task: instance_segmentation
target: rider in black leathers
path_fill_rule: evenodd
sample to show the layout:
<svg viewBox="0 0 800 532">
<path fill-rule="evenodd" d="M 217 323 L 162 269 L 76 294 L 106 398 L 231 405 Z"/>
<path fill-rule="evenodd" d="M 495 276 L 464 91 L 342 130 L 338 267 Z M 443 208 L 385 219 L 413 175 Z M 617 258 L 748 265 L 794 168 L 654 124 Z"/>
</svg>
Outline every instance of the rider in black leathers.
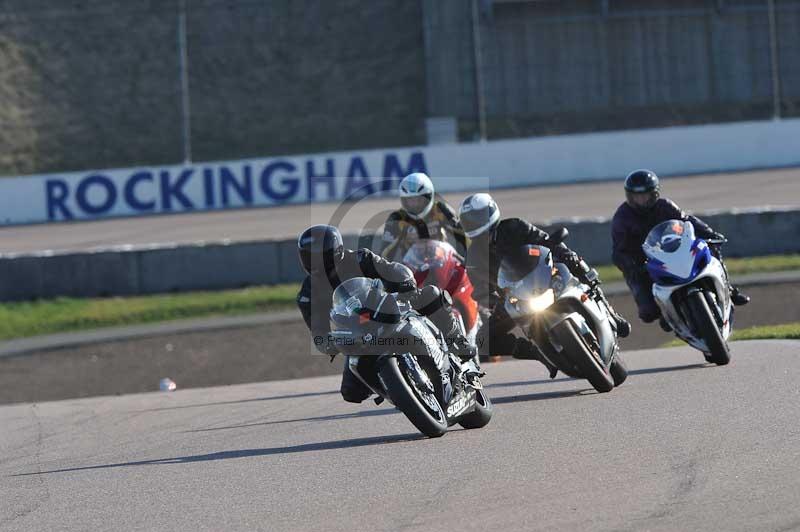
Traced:
<svg viewBox="0 0 800 532">
<path fill-rule="evenodd" d="M 612 226 L 613 251 L 612 258 L 614 263 L 622 272 L 636 302 L 641 320 L 647 324 L 660 319 L 660 325 L 666 330 L 670 329 L 668 324 L 661 318 L 661 314 L 652 294 L 652 281 L 645 267 L 646 258 L 641 246 L 652 228 L 665 221 L 674 219 L 691 222 L 694 227 L 696 236 L 708 240 L 725 240 L 724 235 L 716 232 L 700 219 L 684 212 L 671 200 L 660 197 L 660 184 L 657 174 L 648 170 L 637 170 L 627 176 L 625 182 L 627 201 L 619 207 L 613 217 Z M 734 305 L 743 305 L 749 302 L 749 298 L 731 285 L 731 298 Z M 711 246 L 712 253 L 721 260 L 721 255 L 717 246 Z"/>
<path fill-rule="evenodd" d="M 328 355 L 338 354 L 335 342 L 329 341 L 330 325 L 330 314 L 333 292 L 342 282 L 355 277 L 365 277 L 382 280 L 388 292 L 398 293 L 420 313 L 429 317 L 440 330 L 450 346 L 461 359 L 468 359 L 475 356 L 475 348 L 469 345 L 461 332 L 461 328 L 451 311 L 452 301 L 449 294 L 431 285 L 418 290 L 412 271 L 402 264 L 387 261 L 367 249 L 345 250 L 339 230 L 329 225 L 316 225 L 305 230 L 298 239 L 298 252 L 301 263 L 307 275 L 297 296 L 296 301 L 303 317 L 313 336 L 314 344 L 317 350 Z M 341 393 L 345 401 L 359 403 L 368 397 L 372 392 L 349 371 L 346 363 L 341 384 Z"/>
<path fill-rule="evenodd" d="M 491 313 L 482 325 L 478 333 L 478 344 L 481 355 L 498 354 L 512 354 L 515 358 L 537 359 L 543 362 L 554 376 L 555 370 L 544 359 L 538 346 L 526 338 L 515 338 L 510 332 L 514 326 L 513 320 L 505 311 L 497 285 L 497 276 L 500 263 L 504 257 L 517 252 L 523 246 L 529 244 L 544 246 L 550 249 L 556 262 L 564 263 L 573 275 L 582 281 L 592 285 L 596 282 L 586 278 L 591 269 L 577 254 L 562 243 L 557 244 L 549 240 L 549 235 L 535 226 L 519 218 L 500 219 L 499 209 L 490 195 L 481 193 L 469 196 L 462 202 L 459 213 L 462 224 L 471 241 L 466 260 L 467 270 L 474 287 L 473 298 L 485 309 Z M 615 319 L 619 336 L 624 337 L 630 333 L 630 324 L 609 306 Z M 598 285 L 596 289 L 599 297 L 604 297 Z"/>
</svg>

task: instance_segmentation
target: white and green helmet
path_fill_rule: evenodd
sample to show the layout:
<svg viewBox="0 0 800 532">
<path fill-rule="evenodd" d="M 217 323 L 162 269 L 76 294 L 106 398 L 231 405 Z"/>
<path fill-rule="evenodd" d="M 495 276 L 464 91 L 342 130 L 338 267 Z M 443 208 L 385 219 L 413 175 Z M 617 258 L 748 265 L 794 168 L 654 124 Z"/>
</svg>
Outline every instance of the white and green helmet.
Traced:
<svg viewBox="0 0 800 532">
<path fill-rule="evenodd" d="M 430 178 L 425 173 L 412 173 L 407 176 L 401 181 L 399 189 L 402 207 L 412 218 L 419 219 L 425 218 L 430 212 L 434 204 L 434 187 Z"/>
<path fill-rule="evenodd" d="M 459 216 L 461 224 L 466 234 L 470 238 L 474 238 L 484 233 L 492 228 L 499 222 L 500 216 L 500 210 L 494 199 L 488 193 L 477 193 L 469 196 L 463 200 L 459 209 Z"/>
</svg>

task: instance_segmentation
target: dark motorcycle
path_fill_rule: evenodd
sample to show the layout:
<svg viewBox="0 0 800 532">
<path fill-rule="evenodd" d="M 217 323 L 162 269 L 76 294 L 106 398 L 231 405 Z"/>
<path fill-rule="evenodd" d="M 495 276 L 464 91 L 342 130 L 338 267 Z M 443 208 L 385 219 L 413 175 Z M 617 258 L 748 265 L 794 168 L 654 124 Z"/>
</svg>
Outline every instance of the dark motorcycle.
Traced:
<svg viewBox="0 0 800 532">
<path fill-rule="evenodd" d="M 448 350 L 444 337 L 430 320 L 416 312 L 400 295 L 387 293 L 379 279 L 355 278 L 343 282 L 334 292 L 331 314 L 332 338 L 340 352 L 346 355 L 349 370 L 378 396 L 377 404 L 386 399 L 399 409 L 427 437 L 440 437 L 455 423 L 468 429 L 484 427 L 490 421 L 493 411 L 492 404 L 479 379 L 483 374 L 473 361 L 463 362 Z"/>
</svg>

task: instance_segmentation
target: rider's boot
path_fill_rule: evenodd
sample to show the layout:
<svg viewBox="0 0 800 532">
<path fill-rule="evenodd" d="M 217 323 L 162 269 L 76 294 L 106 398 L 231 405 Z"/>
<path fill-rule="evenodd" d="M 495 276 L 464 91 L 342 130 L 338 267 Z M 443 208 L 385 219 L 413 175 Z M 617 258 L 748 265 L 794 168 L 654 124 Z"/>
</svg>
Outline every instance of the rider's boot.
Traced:
<svg viewBox="0 0 800 532">
<path fill-rule="evenodd" d="M 722 259 L 722 255 L 718 247 L 715 254 L 715 255 L 722 266 L 728 286 L 732 304 L 735 306 L 744 306 L 750 302 L 750 297 L 740 291 L 739 288 L 730 283 L 730 278 L 726 264 Z"/>
<path fill-rule="evenodd" d="M 453 351 L 464 363 L 474 359 L 476 361 L 479 359 L 477 358 L 478 352 L 478 348 L 470 343 L 466 337 L 461 335 L 450 342 L 450 347 Z"/>
<path fill-rule="evenodd" d="M 631 324 L 623 317 L 619 314 L 612 308 L 611 310 L 613 318 L 616 322 L 617 326 L 617 333 L 620 338 L 625 338 L 629 336 L 631 332 Z"/>
<path fill-rule="evenodd" d="M 541 362 L 548 370 L 550 378 L 553 379 L 557 374 L 558 368 L 549 362 L 537 344 L 525 338 L 518 337 L 515 343 L 515 347 L 513 357 L 518 359 L 537 360 Z"/>
<path fill-rule="evenodd" d="M 430 318 L 443 334 L 449 349 L 464 362 L 474 359 L 477 364 L 478 358 L 478 348 L 472 343 L 467 338 L 463 333 L 463 329 L 459 320 L 453 314 L 450 310 L 443 307 L 431 315 Z"/>
<path fill-rule="evenodd" d="M 740 291 L 738 287 L 730 285 L 730 290 L 731 302 L 736 306 L 744 306 L 750 302 L 750 297 Z"/>
<path fill-rule="evenodd" d="M 344 367 L 340 389 L 340 393 L 345 401 L 353 403 L 360 403 L 369 397 L 373 392 L 351 372 L 346 362 Z"/>
<path fill-rule="evenodd" d="M 594 289 L 597 299 L 604 302 L 617 326 L 616 328 L 618 337 L 625 338 L 629 336 L 632 328 L 630 323 L 621 315 L 615 310 L 606 297 L 599 285 L 596 285 Z"/>
</svg>

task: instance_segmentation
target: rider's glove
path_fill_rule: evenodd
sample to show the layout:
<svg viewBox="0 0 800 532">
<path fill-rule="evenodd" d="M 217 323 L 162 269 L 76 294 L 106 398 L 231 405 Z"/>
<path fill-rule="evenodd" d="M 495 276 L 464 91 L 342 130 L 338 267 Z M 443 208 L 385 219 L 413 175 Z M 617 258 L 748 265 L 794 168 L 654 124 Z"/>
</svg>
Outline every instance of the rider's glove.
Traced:
<svg viewBox="0 0 800 532">
<path fill-rule="evenodd" d="M 558 259 L 558 261 L 563 263 L 569 267 L 570 271 L 576 272 L 581 269 L 581 259 L 576 252 L 572 251 L 564 251 Z"/>
<path fill-rule="evenodd" d="M 712 232 L 712 233 L 709 239 L 712 240 L 724 241 L 727 240 L 724 234 L 716 232 Z"/>
<path fill-rule="evenodd" d="M 560 256 L 558 260 L 567 266 L 571 273 L 580 279 L 580 281 L 591 286 L 599 285 L 599 277 L 596 271 L 588 266 L 588 265 L 578 254 L 573 251 L 562 252 L 561 258 Z"/>
<path fill-rule="evenodd" d="M 393 292 L 408 298 L 413 297 L 417 289 L 417 285 L 415 279 L 413 277 L 400 281 L 386 282 L 387 288 L 389 292 Z"/>
</svg>

